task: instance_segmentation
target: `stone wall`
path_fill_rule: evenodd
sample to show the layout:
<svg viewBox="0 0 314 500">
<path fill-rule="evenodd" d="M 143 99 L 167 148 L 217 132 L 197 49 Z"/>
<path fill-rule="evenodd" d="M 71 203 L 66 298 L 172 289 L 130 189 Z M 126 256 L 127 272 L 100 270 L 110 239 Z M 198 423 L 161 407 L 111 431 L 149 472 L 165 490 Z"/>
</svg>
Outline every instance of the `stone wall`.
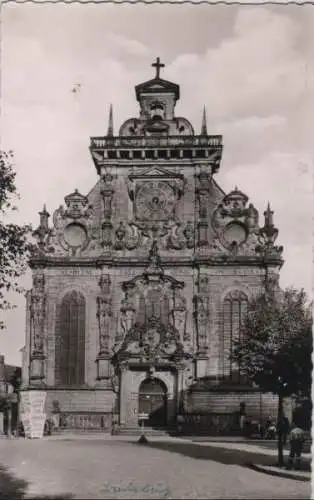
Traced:
<svg viewBox="0 0 314 500">
<path fill-rule="evenodd" d="M 245 403 L 247 417 L 254 420 L 265 420 L 270 416 L 275 420 L 277 417 L 278 397 L 270 393 L 261 393 L 258 391 L 233 391 L 204 391 L 192 392 L 187 399 L 187 413 L 194 413 L 230 414 L 234 412 L 238 412 L 240 407 L 241 401 Z"/>
<path fill-rule="evenodd" d="M 55 339 L 57 306 L 61 301 L 64 295 L 69 291 L 76 290 L 83 294 L 86 302 L 85 348 L 85 383 L 91 386 L 95 384 L 97 375 L 95 362 L 98 352 L 99 339 L 97 318 L 96 315 L 96 299 L 99 292 L 98 282 L 100 277 L 100 271 L 95 269 L 83 268 L 72 268 L 51 268 L 46 271 L 46 279 L 47 301 L 48 305 L 47 312 L 47 318 L 45 335 L 46 339 L 46 382 L 48 386 L 53 386 L 55 382 Z"/>
<path fill-rule="evenodd" d="M 54 402 L 58 402 L 61 413 L 113 413 L 115 409 L 116 396 L 112 391 L 80 389 L 81 390 L 59 389 L 47 390 L 45 411 L 49 417 L 53 412 Z"/>
<path fill-rule="evenodd" d="M 249 299 L 261 290 L 262 282 L 264 275 L 264 269 L 246 266 L 236 267 L 235 266 L 221 267 L 214 267 L 202 267 L 199 272 L 199 279 L 206 277 L 208 278 L 208 285 L 206 293 L 209 298 L 209 317 L 207 334 L 209 341 L 209 346 L 208 359 L 205 373 L 200 374 L 203 376 L 209 376 L 214 377 L 223 375 L 222 371 L 220 351 L 222 343 L 223 327 L 223 301 L 225 296 L 231 291 L 236 290 L 244 292 Z"/>
<path fill-rule="evenodd" d="M 191 334 L 194 349 L 197 349 L 196 329 L 193 317 L 193 297 L 197 291 L 197 282 L 200 277 L 208 276 L 209 317 L 207 329 L 207 336 L 209 348 L 203 372 L 197 375 L 216 377 L 222 375 L 222 370 L 220 364 L 220 353 L 223 331 L 222 316 L 223 298 L 230 290 L 242 290 L 249 298 L 260 290 L 264 270 L 252 267 L 221 267 L 201 268 L 198 275 L 196 271 L 185 266 L 171 267 L 167 266 L 164 270 L 166 274 L 186 283 L 182 293 L 187 302 L 187 316 L 186 331 Z M 96 360 L 99 349 L 99 331 L 97 317 L 97 297 L 100 293 L 99 282 L 101 271 L 95 268 L 85 268 L 57 267 L 45 269 L 47 301 L 47 313 L 45 331 L 45 383 L 51 387 L 55 384 L 55 338 L 57 306 L 67 291 L 76 290 L 82 292 L 86 300 L 85 375 L 85 384 L 90 387 L 94 387 L 97 381 L 97 369 Z M 122 288 L 122 283 L 129 280 L 142 273 L 146 267 L 131 267 L 104 268 L 102 272 L 110 276 L 111 284 L 112 313 L 110 335 L 110 347 L 114 345 L 115 337 L 121 328 L 120 321 L 120 309 L 124 294 Z M 27 331 L 26 358 L 30 351 L 30 336 L 28 327 Z M 24 363 L 23 372 L 23 382 L 25 385 L 28 371 Z"/>
</svg>

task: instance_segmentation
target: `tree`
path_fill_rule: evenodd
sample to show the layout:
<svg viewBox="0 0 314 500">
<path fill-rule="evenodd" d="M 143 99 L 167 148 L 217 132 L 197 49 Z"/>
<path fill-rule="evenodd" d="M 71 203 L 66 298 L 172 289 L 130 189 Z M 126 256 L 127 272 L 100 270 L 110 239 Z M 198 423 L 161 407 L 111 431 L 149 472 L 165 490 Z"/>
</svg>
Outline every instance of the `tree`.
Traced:
<svg viewBox="0 0 314 500">
<path fill-rule="evenodd" d="M 310 397 L 311 391 L 311 378 L 312 364 L 311 360 L 312 342 L 312 321 L 311 304 L 309 304 L 304 290 L 299 291 L 293 288 L 288 288 L 279 294 L 271 293 L 267 290 L 253 299 L 249 304 L 246 317 L 242 326 L 239 338 L 235 340 L 231 359 L 239 364 L 241 372 L 245 375 L 264 391 L 270 391 L 278 396 L 278 465 L 283 466 L 283 444 L 282 439 L 283 415 L 283 401 L 285 397 L 294 395 Z"/>
<path fill-rule="evenodd" d="M 18 279 L 23 275 L 27 268 L 28 257 L 31 249 L 31 245 L 28 237 L 30 233 L 31 229 L 30 225 L 20 225 L 4 221 L 11 211 L 17 210 L 13 204 L 13 200 L 18 198 L 15 182 L 16 173 L 13 168 L 13 156 L 12 152 L 6 153 L 0 150 L 0 255 L 0 310 L 6 310 L 14 306 L 6 297 L 6 292 L 23 292 L 23 288 L 19 286 Z M 4 322 L 0 319 L 0 330 L 5 327 Z"/>
</svg>

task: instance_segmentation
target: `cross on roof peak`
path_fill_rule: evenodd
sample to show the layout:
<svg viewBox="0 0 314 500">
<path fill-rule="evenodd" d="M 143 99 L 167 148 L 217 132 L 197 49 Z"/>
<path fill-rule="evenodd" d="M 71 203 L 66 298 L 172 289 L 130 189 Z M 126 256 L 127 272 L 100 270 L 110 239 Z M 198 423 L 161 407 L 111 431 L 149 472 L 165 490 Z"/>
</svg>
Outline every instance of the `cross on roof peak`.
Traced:
<svg viewBox="0 0 314 500">
<path fill-rule="evenodd" d="M 152 64 L 153 65 L 151 66 L 156 68 L 156 73 L 155 78 L 160 78 L 160 69 L 166 66 L 164 65 L 166 64 L 164 64 L 160 62 L 160 58 L 158 56 L 156 59 L 156 62 Z"/>
</svg>

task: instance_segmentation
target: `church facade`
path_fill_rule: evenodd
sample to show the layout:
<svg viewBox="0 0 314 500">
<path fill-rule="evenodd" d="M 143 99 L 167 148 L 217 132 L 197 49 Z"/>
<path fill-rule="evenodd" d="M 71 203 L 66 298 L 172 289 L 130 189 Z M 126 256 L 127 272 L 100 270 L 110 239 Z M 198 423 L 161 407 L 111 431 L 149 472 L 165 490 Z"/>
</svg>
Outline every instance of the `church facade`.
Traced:
<svg viewBox="0 0 314 500">
<path fill-rule="evenodd" d="M 126 120 L 114 136 L 111 108 L 107 135 L 90 139 L 90 150 L 99 180 L 87 195 L 75 191 L 65 197 L 65 205 L 54 211 L 51 224 L 45 207 L 40 214 L 40 224 L 34 235 L 38 241 L 30 261 L 33 278 L 32 290 L 27 294 L 27 325 L 23 369 L 23 389 L 45 389 L 47 413 L 59 412 L 64 426 L 109 429 L 114 421 L 121 429 L 137 426 L 141 415 L 145 415 L 148 426 L 171 426 L 180 415 L 229 415 L 245 403 L 253 415 L 275 411 L 274 398 L 244 384 L 238 369 L 229 359 L 233 339 L 237 336 L 249 299 L 267 284 L 278 288 L 279 271 L 282 265 L 282 248 L 275 245 L 278 232 L 274 225 L 272 211 L 268 205 L 261 222 L 258 212 L 247 196 L 236 188 L 227 195 L 214 179 L 222 158 L 222 137 L 208 134 L 204 110 L 200 133 L 196 134 L 192 125 L 186 118 L 176 116 L 175 107 L 180 95 L 179 86 L 160 77 L 161 64 L 157 58 L 155 77 L 134 87 L 140 115 Z"/>
</svg>

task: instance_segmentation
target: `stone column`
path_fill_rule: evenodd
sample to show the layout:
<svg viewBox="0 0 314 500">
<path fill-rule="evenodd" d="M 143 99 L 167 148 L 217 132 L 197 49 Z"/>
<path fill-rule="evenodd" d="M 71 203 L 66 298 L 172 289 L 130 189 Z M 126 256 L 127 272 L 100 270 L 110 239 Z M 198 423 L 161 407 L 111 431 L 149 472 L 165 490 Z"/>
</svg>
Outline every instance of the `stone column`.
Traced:
<svg viewBox="0 0 314 500">
<path fill-rule="evenodd" d="M 109 275 L 102 275 L 99 284 L 101 291 L 100 295 L 97 298 L 97 315 L 99 330 L 99 352 L 96 360 L 97 364 L 97 379 L 101 386 L 108 389 L 112 387 L 111 380 L 111 364 L 110 359 L 111 357 L 109 348 L 110 332 L 112 313 L 111 307 L 110 288 L 111 283 Z"/>
<path fill-rule="evenodd" d="M 111 247 L 112 243 L 112 233 L 113 227 L 111 222 L 112 210 L 112 199 L 114 192 L 112 185 L 114 178 L 113 176 L 107 173 L 107 174 L 103 175 L 102 180 L 103 186 L 102 184 L 101 194 L 103 201 L 103 215 L 104 219 L 102 225 L 102 243 L 104 247 Z"/>
<path fill-rule="evenodd" d="M 197 177 L 196 192 L 198 199 L 199 208 L 198 219 L 198 246 L 200 247 L 208 245 L 208 215 L 209 193 L 210 187 L 211 171 L 202 169 Z"/>
<path fill-rule="evenodd" d="M 120 424 L 122 427 L 126 425 L 127 421 L 127 412 L 128 392 L 129 394 L 128 386 L 128 382 L 127 378 L 128 372 L 128 365 L 126 364 L 121 364 L 120 369 Z"/>
<path fill-rule="evenodd" d="M 127 425 L 130 426 L 134 427 L 138 427 L 138 404 L 139 394 L 133 390 L 134 391 L 129 391 L 128 396 L 128 404 L 127 421 Z"/>
<path fill-rule="evenodd" d="M 184 371 L 185 367 L 184 363 L 178 363 L 177 366 L 177 388 L 176 413 L 178 414 L 182 413 L 183 408 L 182 405 L 183 401 L 184 381 Z"/>
<path fill-rule="evenodd" d="M 0 411 L 0 436 L 4 434 L 4 415 L 3 411 Z"/>
<path fill-rule="evenodd" d="M 210 318 L 209 313 L 208 276 L 200 276 L 198 283 L 198 293 L 194 298 L 194 313 L 197 335 L 197 350 L 196 373 L 197 378 L 205 376 L 208 362 L 209 336 L 209 324 Z"/>
<path fill-rule="evenodd" d="M 44 332 L 46 313 L 45 279 L 43 274 L 35 274 L 33 277 L 33 288 L 31 292 L 30 309 L 30 320 L 31 342 L 30 376 L 30 383 L 33 385 L 41 385 L 43 382 L 45 377 L 44 368 L 45 357 L 44 348 Z"/>
</svg>

